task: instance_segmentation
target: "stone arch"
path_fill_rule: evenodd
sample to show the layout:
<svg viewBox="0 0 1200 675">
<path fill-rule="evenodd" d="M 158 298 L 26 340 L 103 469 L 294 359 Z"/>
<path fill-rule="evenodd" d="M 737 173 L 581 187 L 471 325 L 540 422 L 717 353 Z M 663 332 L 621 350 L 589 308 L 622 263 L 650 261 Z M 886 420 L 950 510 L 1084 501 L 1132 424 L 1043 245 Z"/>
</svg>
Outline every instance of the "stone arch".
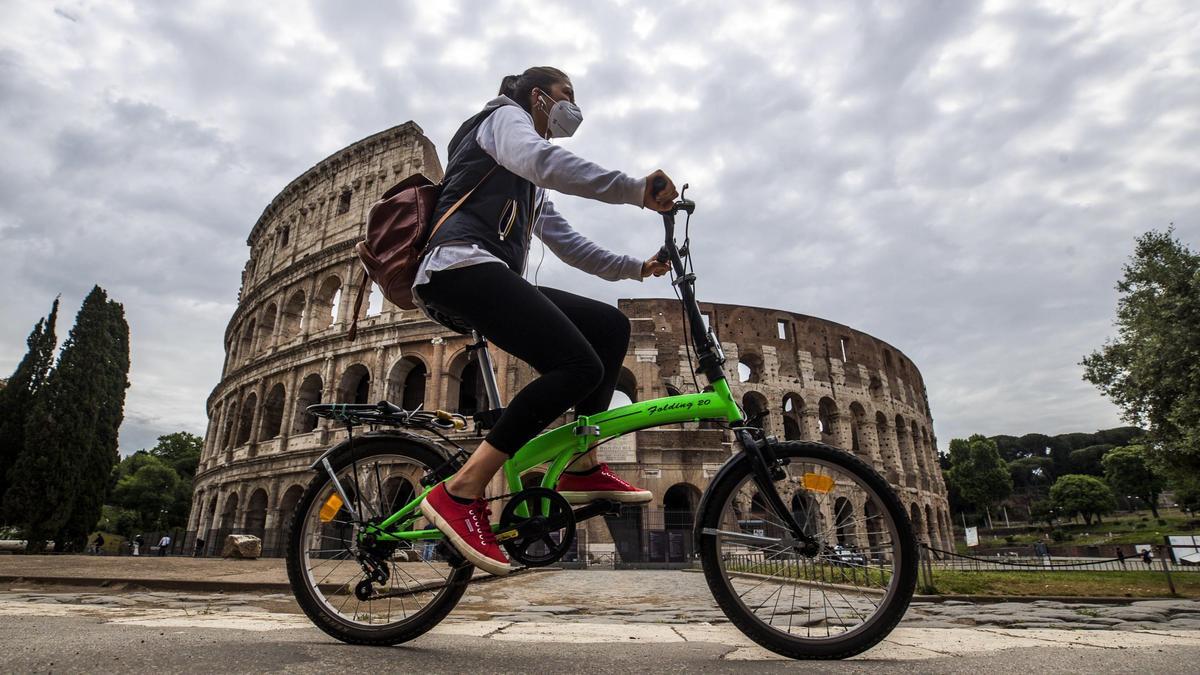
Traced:
<svg viewBox="0 0 1200 675">
<path fill-rule="evenodd" d="M 252 427 L 255 409 L 257 406 L 257 395 L 251 391 L 245 398 L 240 409 L 240 414 L 237 426 L 237 437 L 234 446 L 240 446 L 252 441 Z"/>
<path fill-rule="evenodd" d="M 286 395 L 284 385 L 277 382 L 271 389 L 265 400 L 262 412 L 262 419 L 259 436 L 259 440 L 268 440 L 278 437 L 282 430 L 282 420 Z"/>
<path fill-rule="evenodd" d="M 864 406 L 856 400 L 849 405 L 849 416 L 851 440 L 851 449 L 854 454 L 869 461 L 875 455 L 864 437 L 864 432 L 868 427 L 867 414 Z"/>
<path fill-rule="evenodd" d="M 805 404 L 803 399 L 798 393 L 787 393 L 782 400 L 784 434 L 785 440 L 804 440 L 804 429 L 803 416 L 805 412 Z"/>
<path fill-rule="evenodd" d="M 285 305 L 281 316 L 280 337 L 285 341 L 293 339 L 299 336 L 303 329 L 303 320 L 305 305 L 305 294 L 303 290 L 296 290 L 291 296 Z"/>
<path fill-rule="evenodd" d="M 285 550 L 291 523 L 299 501 L 303 494 L 304 486 L 297 484 L 286 489 L 280 499 L 278 525 L 276 537 L 280 550 Z"/>
<path fill-rule="evenodd" d="M 927 530 L 927 541 L 932 545 L 938 545 L 941 540 L 938 531 L 938 524 L 930 505 L 926 504 L 924 507 L 924 520 Z"/>
<path fill-rule="evenodd" d="M 385 299 L 381 288 L 373 282 L 370 282 L 367 292 L 368 296 L 364 304 L 366 305 L 365 316 L 370 317 L 377 316 L 382 314 Z"/>
<path fill-rule="evenodd" d="M 296 433 L 308 433 L 316 429 L 319 419 L 306 411 L 308 407 L 321 402 L 323 385 L 320 374 L 313 373 L 306 376 L 302 382 L 297 395 L 294 425 L 293 428 Z"/>
<path fill-rule="evenodd" d="M 910 503 L 910 511 L 909 515 L 914 535 L 920 544 L 925 542 L 925 529 L 920 510 L 916 502 Z"/>
<path fill-rule="evenodd" d="M 796 492 L 791 499 L 790 507 L 794 517 L 801 526 L 805 533 L 816 537 L 823 529 L 824 517 L 816 501 L 808 492 L 802 490 Z"/>
<path fill-rule="evenodd" d="M 880 538 L 880 534 L 885 531 L 880 512 L 873 499 L 868 498 L 863 505 L 863 527 L 867 543 L 872 555 L 877 555 L 881 552 L 877 550 L 881 543 Z"/>
<path fill-rule="evenodd" d="M 323 281 L 312 302 L 309 324 L 312 328 L 311 332 L 321 331 L 333 325 L 338 319 L 337 313 L 340 302 L 342 283 L 340 278 L 332 274 Z"/>
<path fill-rule="evenodd" d="M 252 493 L 247 505 L 244 532 L 257 537 L 262 541 L 265 537 L 265 526 L 268 497 L 267 490 L 259 488 Z"/>
<path fill-rule="evenodd" d="M 896 471 L 898 459 L 896 450 L 894 446 L 895 436 L 889 433 L 889 424 L 887 418 L 882 411 L 877 411 L 875 419 L 876 429 L 876 436 L 879 446 L 881 457 L 888 480 L 894 484 L 899 483 L 899 478 Z"/>
<path fill-rule="evenodd" d="M 924 477 L 928 476 L 927 472 L 926 461 L 920 437 L 920 431 L 916 420 L 912 420 L 910 426 L 910 432 L 914 458 L 919 476 Z"/>
<path fill-rule="evenodd" d="M 663 506 L 664 528 L 670 530 L 691 530 L 701 495 L 700 488 L 686 482 L 673 484 L 663 495 Z"/>
<path fill-rule="evenodd" d="M 907 424 L 901 415 L 897 414 L 895 417 L 894 430 L 894 435 L 896 443 L 896 451 L 899 458 L 902 469 L 904 471 L 906 483 L 908 482 L 909 475 L 915 474 L 916 468 L 913 464 L 911 454 L 911 448 L 908 447 L 907 433 Z"/>
<path fill-rule="evenodd" d="M 667 396 L 677 396 L 681 395 L 681 391 L 676 387 L 669 383 L 664 383 L 664 387 Z"/>
<path fill-rule="evenodd" d="M 336 394 L 336 402 L 340 403 L 361 404 L 369 403 L 371 377 L 369 369 L 361 363 L 355 363 L 346 369 L 340 379 Z"/>
<path fill-rule="evenodd" d="M 752 351 L 749 351 L 739 354 L 739 360 L 737 369 L 739 382 L 746 383 L 758 383 L 762 381 L 764 365 L 762 356 Z"/>
<path fill-rule="evenodd" d="M 882 380 L 878 376 L 874 374 L 870 376 L 869 385 L 869 391 L 871 398 L 874 402 L 879 403 L 884 400 L 883 387 Z"/>
<path fill-rule="evenodd" d="M 744 413 L 748 421 L 753 420 L 755 416 L 765 412 L 769 412 L 767 399 L 763 394 L 757 391 L 751 390 L 744 393 L 742 401 Z M 768 413 L 756 424 L 761 428 L 765 428 L 769 424 L 770 418 Z"/>
<path fill-rule="evenodd" d="M 612 400 L 609 407 L 617 407 L 618 399 L 617 392 L 623 394 L 628 399 L 628 403 L 621 402 L 621 406 L 638 401 L 638 385 L 636 377 L 628 368 L 622 367 L 616 383 L 616 389 Z"/>
<path fill-rule="evenodd" d="M 256 332 L 256 319 L 251 317 L 242 334 L 238 348 L 238 354 L 243 361 L 250 359 L 254 354 L 254 339 Z"/>
<path fill-rule="evenodd" d="M 257 335 L 255 339 L 256 347 L 256 352 L 261 352 L 272 347 L 275 328 L 278 311 L 278 306 L 274 303 L 270 303 L 263 312 L 259 321 Z"/>
<path fill-rule="evenodd" d="M 384 480 L 383 497 L 386 503 L 384 509 L 386 513 L 391 514 L 412 500 L 419 492 L 418 486 L 406 476 L 394 475 Z"/>
<path fill-rule="evenodd" d="M 422 359 L 414 355 L 406 355 L 394 363 L 387 377 L 385 399 L 407 410 L 412 410 L 423 406 L 426 399 L 426 387 L 428 376 L 428 368 Z"/>
<path fill-rule="evenodd" d="M 854 513 L 854 507 L 851 501 L 844 497 L 840 497 L 835 500 L 834 507 L 834 518 L 836 538 L 839 544 L 849 547 L 854 547 L 857 543 L 856 538 L 857 534 Z"/>
<path fill-rule="evenodd" d="M 217 521 L 217 511 L 219 500 L 218 495 L 213 494 L 210 500 L 208 508 L 206 521 L 198 527 L 199 537 L 206 539 L 206 548 L 212 548 L 215 542 L 214 541 L 219 525 Z M 206 550 L 203 554 L 207 554 Z"/>
<path fill-rule="evenodd" d="M 223 448 L 227 450 L 234 447 L 236 430 L 235 425 L 238 418 L 236 405 L 233 399 L 229 399 L 224 407 L 224 431 L 221 439 Z"/>
<path fill-rule="evenodd" d="M 840 413 L 835 402 L 830 397 L 822 397 L 818 403 L 818 418 L 821 437 L 821 442 L 830 445 L 839 446 L 837 435 L 837 423 Z"/>
<path fill-rule="evenodd" d="M 470 358 L 468 353 L 464 350 L 451 359 L 447 372 L 448 376 L 447 389 L 447 400 L 455 403 L 458 412 L 468 416 L 485 408 L 488 404 L 481 371 L 477 361 Z"/>
<path fill-rule="evenodd" d="M 238 492 L 234 491 L 229 494 L 226 498 L 220 521 L 220 529 L 227 532 L 236 528 L 235 522 L 238 508 L 239 498 Z M 215 542 L 220 546 L 223 542 Z"/>
</svg>

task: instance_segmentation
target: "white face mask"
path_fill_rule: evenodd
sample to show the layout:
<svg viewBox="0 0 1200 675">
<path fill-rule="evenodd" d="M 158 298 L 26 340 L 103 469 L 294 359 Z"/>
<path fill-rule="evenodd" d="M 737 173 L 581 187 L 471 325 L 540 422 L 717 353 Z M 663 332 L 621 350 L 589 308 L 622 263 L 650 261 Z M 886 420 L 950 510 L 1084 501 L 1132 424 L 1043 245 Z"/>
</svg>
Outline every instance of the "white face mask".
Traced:
<svg viewBox="0 0 1200 675">
<path fill-rule="evenodd" d="M 562 138 L 572 136 L 580 125 L 583 118 L 580 108 L 572 102 L 565 100 L 556 100 L 550 108 L 548 114 L 548 130 L 550 138 Z M 547 95 L 543 93 L 539 100 L 542 110 L 546 109 L 546 100 L 553 100 Z"/>
</svg>

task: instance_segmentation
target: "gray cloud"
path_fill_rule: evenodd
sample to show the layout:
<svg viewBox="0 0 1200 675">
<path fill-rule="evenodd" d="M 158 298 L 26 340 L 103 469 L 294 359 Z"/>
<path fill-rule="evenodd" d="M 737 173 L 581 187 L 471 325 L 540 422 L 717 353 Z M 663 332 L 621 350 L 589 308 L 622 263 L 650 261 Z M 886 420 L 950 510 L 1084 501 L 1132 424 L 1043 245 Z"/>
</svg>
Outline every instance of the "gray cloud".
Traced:
<svg viewBox="0 0 1200 675">
<path fill-rule="evenodd" d="M 204 431 L 204 401 L 221 370 L 223 329 L 234 307 L 248 230 L 276 191 L 322 157 L 368 134 L 413 118 L 442 149 L 459 124 L 493 94 L 502 76 L 533 64 L 556 63 L 572 74 L 588 121 L 568 146 L 602 164 L 641 174 L 661 166 L 692 186 L 701 207 L 692 226 L 702 298 L 715 301 L 774 306 L 844 322 L 891 342 L 912 357 L 924 373 L 941 442 L 970 433 L 1089 430 L 1118 423 L 1116 410 L 1080 379 L 1079 359 L 1110 335 L 1116 282 L 1137 233 L 1172 222 L 1193 246 L 1199 238 L 1200 168 L 1189 154 L 1200 142 L 1199 15 L 1188 3 L 1096 7 L 994 2 L 846 3 L 423 3 L 346 7 L 337 3 L 86 4 L 9 6 L 0 46 L 0 190 L 0 280 L 9 292 L 0 315 L 0 372 L 15 366 L 29 328 L 61 291 L 68 316 L 94 282 L 126 304 L 133 334 L 133 370 L 121 447 L 129 452 L 172 430 Z M 586 233 L 613 249 L 649 256 L 660 237 L 653 215 L 561 196 L 558 206 Z M 538 279 L 601 298 L 670 294 L 661 282 L 609 284 L 567 269 L 547 254 Z"/>
</svg>

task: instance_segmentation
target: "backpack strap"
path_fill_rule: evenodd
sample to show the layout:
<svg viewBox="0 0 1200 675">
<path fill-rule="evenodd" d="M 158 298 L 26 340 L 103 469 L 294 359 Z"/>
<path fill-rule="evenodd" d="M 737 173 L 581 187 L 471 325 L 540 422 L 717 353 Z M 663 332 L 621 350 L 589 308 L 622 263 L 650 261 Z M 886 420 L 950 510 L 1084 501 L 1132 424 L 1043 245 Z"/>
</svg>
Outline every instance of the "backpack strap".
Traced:
<svg viewBox="0 0 1200 675">
<path fill-rule="evenodd" d="M 370 284 L 370 278 L 364 267 L 363 278 L 357 293 L 352 315 L 352 320 L 347 335 L 348 341 L 354 341 L 357 333 L 357 325 L 366 291 Z"/>
</svg>

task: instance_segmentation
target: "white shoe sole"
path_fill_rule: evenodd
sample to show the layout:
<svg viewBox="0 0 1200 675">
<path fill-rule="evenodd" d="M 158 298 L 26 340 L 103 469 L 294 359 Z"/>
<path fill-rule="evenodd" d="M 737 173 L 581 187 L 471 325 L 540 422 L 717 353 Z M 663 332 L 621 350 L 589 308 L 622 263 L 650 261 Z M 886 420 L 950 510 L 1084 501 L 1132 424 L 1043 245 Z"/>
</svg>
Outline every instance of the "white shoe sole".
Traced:
<svg viewBox="0 0 1200 675">
<path fill-rule="evenodd" d="M 444 536 L 454 547 L 459 554 L 464 556 L 468 561 L 483 570 L 497 576 L 504 576 L 512 572 L 512 567 L 498 562 L 478 552 L 466 543 L 431 506 L 427 508 L 428 502 L 422 500 L 421 507 L 421 512 Z"/>
<path fill-rule="evenodd" d="M 571 504 L 584 504 L 599 500 L 610 500 L 625 504 L 649 503 L 653 501 L 653 493 L 649 491 L 632 492 L 628 491 L 590 491 L 586 492 L 564 491 L 559 493 Z"/>
</svg>

